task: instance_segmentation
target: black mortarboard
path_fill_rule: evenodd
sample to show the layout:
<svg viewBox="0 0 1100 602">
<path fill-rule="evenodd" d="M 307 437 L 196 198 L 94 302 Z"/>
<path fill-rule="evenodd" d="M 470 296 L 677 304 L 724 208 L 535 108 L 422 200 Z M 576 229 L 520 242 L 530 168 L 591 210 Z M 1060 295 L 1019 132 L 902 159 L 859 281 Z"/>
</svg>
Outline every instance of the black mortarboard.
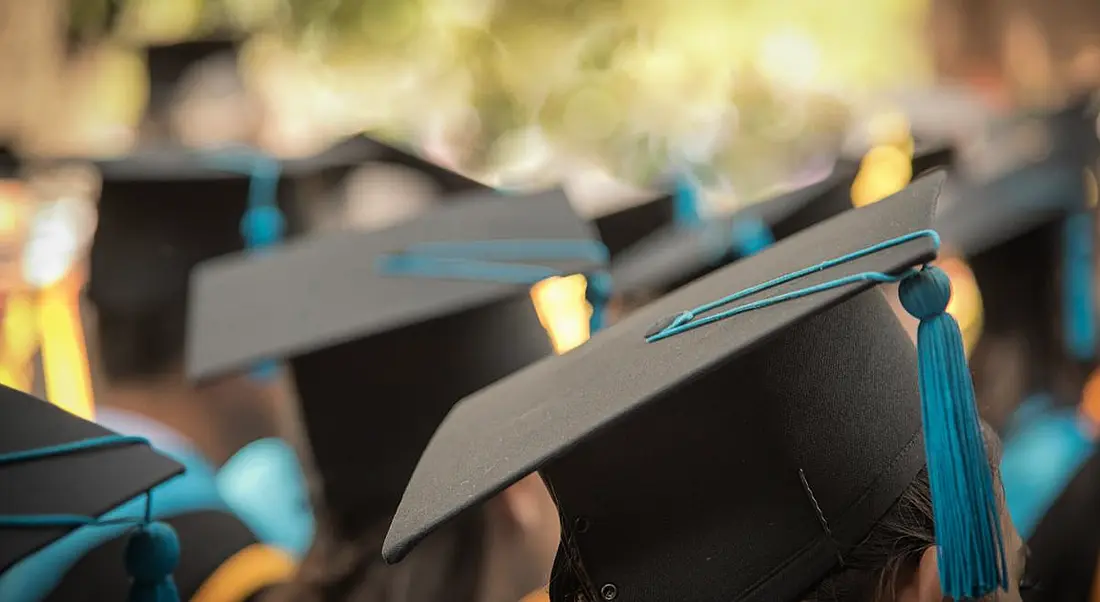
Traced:
<svg viewBox="0 0 1100 602">
<path fill-rule="evenodd" d="M 1082 105 L 1075 105 L 1058 113 L 1019 117 L 992 128 L 958 156 L 958 177 L 950 181 L 939 211 L 937 226 L 947 244 L 968 255 L 980 253 L 1047 223 L 1055 221 L 1086 206 L 1088 202 L 1084 170 L 1092 165 L 1100 148 L 1096 130 L 1096 109 Z"/>
<path fill-rule="evenodd" d="M 0 573 L 79 527 L 76 517 L 85 517 L 90 525 L 100 516 L 142 494 L 183 471 L 183 467 L 151 449 L 147 442 L 119 437 L 106 429 L 70 414 L 51 404 L 15 390 L 0 386 L 0 491 L 5 492 L 0 497 Z M 61 527 L 67 517 L 70 524 Z"/>
<path fill-rule="evenodd" d="M 576 599 L 678 600 L 684 602 L 797 600 L 863 538 L 925 466 L 925 447 L 936 513 L 939 566 L 946 596 L 975 598 L 1007 582 L 993 485 L 956 324 L 945 312 L 949 296 L 946 276 L 936 268 L 911 270 L 936 257 L 937 238 L 929 229 L 943 174 L 930 176 L 880 203 L 840 215 L 673 292 L 596 335 L 576 350 L 535 364 L 461 401 L 444 421 L 419 461 L 385 541 L 384 557 L 396 562 L 433 529 L 536 469 L 542 473 L 562 515 L 563 541 L 550 591 L 553 602 Z M 900 279 L 904 306 L 923 317 L 918 353 L 874 282 Z M 748 310 L 722 316 L 734 304 L 719 306 L 737 292 Z M 967 556 L 968 542 L 985 556 Z M 965 481 L 975 490 L 954 487 Z"/>
<path fill-rule="evenodd" d="M 551 352 L 550 342 L 530 299 L 529 286 L 550 275 L 584 272 L 601 264 L 606 255 L 587 222 L 575 215 L 563 192 L 554 191 L 527 196 L 473 195 L 460 202 L 447 202 L 409 222 L 376 232 L 346 231 L 306 237 L 256 257 L 223 258 L 200 267 L 193 279 L 187 364 L 191 375 L 202 379 L 266 358 L 290 358 L 315 461 L 324 482 L 326 500 L 340 521 L 355 520 L 359 525 L 390 518 L 420 452 L 443 416 L 458 399 Z"/>
<path fill-rule="evenodd" d="M 185 300 L 190 270 L 202 260 L 243 249 L 245 245 L 240 223 L 247 207 L 249 181 L 248 176 L 214 170 L 183 151 L 140 154 L 124 160 L 100 163 L 102 178 L 98 224 L 90 254 L 89 297 L 99 308 L 123 312 L 142 313 Z"/>
<path fill-rule="evenodd" d="M 1091 362 L 1096 348 L 1093 281 L 1095 178 L 1096 159 L 1100 154 L 1100 140 L 1096 139 L 1096 110 L 1082 103 L 1052 114 L 1023 116 L 998 125 L 960 157 L 956 177 L 950 180 L 936 223 L 946 242 L 967 258 L 985 303 L 983 324 L 985 333 L 1023 332 L 1030 344 L 1043 347 L 1031 369 L 1034 377 L 1027 387 L 1050 392 L 1053 366 L 1039 366 L 1052 361 L 1064 364 L 1067 358 Z M 1062 321 L 1062 336 L 1051 326 Z"/>
<path fill-rule="evenodd" d="M 237 43 L 230 39 L 215 38 L 186 41 L 164 45 L 158 45 L 147 48 L 147 74 L 149 81 L 149 98 L 147 112 L 154 116 L 160 116 L 166 111 L 174 99 L 180 84 L 186 76 L 189 70 L 205 60 L 224 55 L 236 58 Z"/>
<path fill-rule="evenodd" d="M 652 234 L 625 250 L 612 261 L 611 278 L 615 294 L 630 295 L 667 292 L 735 259 L 753 254 L 776 240 L 780 240 L 809 226 L 852 208 L 850 189 L 856 171 L 849 164 L 840 164 L 826 179 L 811 185 L 750 206 L 731 215 L 720 216 L 697 223 L 674 223 Z"/>
</svg>

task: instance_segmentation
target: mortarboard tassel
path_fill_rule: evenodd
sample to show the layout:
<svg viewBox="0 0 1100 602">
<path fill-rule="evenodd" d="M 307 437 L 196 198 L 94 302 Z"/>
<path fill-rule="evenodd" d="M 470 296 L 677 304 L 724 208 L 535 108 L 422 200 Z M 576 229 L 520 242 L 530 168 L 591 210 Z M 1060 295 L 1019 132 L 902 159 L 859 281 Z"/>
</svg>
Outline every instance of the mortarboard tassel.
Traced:
<svg viewBox="0 0 1100 602">
<path fill-rule="evenodd" d="M 240 223 L 240 230 L 247 250 L 254 252 L 261 252 L 274 246 L 282 241 L 286 227 L 286 219 L 278 204 L 278 186 L 281 175 L 281 165 L 275 158 L 259 153 L 246 152 L 241 155 L 217 154 L 213 157 L 221 167 L 247 174 L 250 178 L 247 202 L 247 206 Z M 264 360 L 252 368 L 252 376 L 259 381 L 269 381 L 278 375 L 278 363 Z"/>
<path fill-rule="evenodd" d="M 898 295 L 905 310 L 920 321 L 917 344 L 925 444 L 934 516 L 941 586 L 945 595 L 954 599 L 975 599 L 1007 585 L 1007 571 L 999 510 L 961 333 L 957 323 L 946 310 L 951 294 L 950 278 L 940 268 L 928 266 L 901 279 Z"/>
<path fill-rule="evenodd" d="M 732 226 L 733 249 L 741 259 L 753 255 L 774 244 L 775 240 L 770 228 L 762 219 L 754 217 L 736 220 Z"/>
<path fill-rule="evenodd" d="M 1070 356 L 1079 361 L 1090 361 L 1095 357 L 1096 337 L 1093 261 L 1094 215 L 1089 209 L 1074 213 L 1065 219 L 1063 230 L 1063 242 L 1064 260 L 1062 284 L 1063 288 L 1063 324 L 1065 344 Z"/>
<path fill-rule="evenodd" d="M 933 230 L 921 230 L 792 272 L 668 318 L 646 333 L 646 341 L 651 343 L 740 314 L 861 282 L 886 283 L 900 281 L 899 295 L 905 310 L 921 321 L 918 331 L 918 369 L 927 463 L 932 496 L 941 587 L 945 595 L 956 600 L 979 598 L 999 588 L 1007 588 L 1008 579 L 1003 537 L 995 490 L 959 326 L 946 310 L 951 295 L 950 280 L 941 269 L 931 266 L 898 274 L 862 272 L 739 305 L 714 314 L 710 312 L 803 277 L 865 257 L 920 238 L 930 238 L 938 249 L 940 236 Z"/>
<path fill-rule="evenodd" d="M 179 562 L 180 546 L 178 538 L 171 526 L 161 522 L 151 522 L 142 525 L 130 539 L 126 548 L 125 558 L 127 571 L 133 580 L 127 602 L 179 602 L 179 594 L 172 575 Z"/>
<path fill-rule="evenodd" d="M 695 228 L 702 224 L 702 218 L 699 206 L 698 192 L 694 184 L 685 177 L 676 178 L 673 201 L 673 215 L 674 223 L 682 227 Z"/>
<path fill-rule="evenodd" d="M 133 582 L 126 602 L 179 602 L 179 594 L 172 576 L 180 557 L 180 544 L 176 532 L 170 525 L 152 520 L 152 491 L 146 493 L 146 506 L 144 516 L 140 518 L 99 519 L 76 515 L 36 515 L 0 516 L 0 528 L 75 528 L 97 526 L 137 525 L 137 529 L 128 542 L 125 554 L 125 567 Z M 36 461 L 100 449 L 130 445 L 149 445 L 149 441 L 141 437 L 113 435 L 98 438 L 0 455 L 0 466 Z"/>
</svg>

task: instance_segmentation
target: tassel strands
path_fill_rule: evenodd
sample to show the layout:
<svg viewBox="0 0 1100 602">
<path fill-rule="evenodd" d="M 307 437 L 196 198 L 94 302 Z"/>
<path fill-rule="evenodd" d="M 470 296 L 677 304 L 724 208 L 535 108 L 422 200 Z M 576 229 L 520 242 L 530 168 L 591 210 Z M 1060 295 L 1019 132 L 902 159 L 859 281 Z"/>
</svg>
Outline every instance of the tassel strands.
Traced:
<svg viewBox="0 0 1100 602">
<path fill-rule="evenodd" d="M 919 381 L 927 461 L 933 505 L 941 586 L 945 595 L 954 599 L 977 599 L 999 588 L 1006 589 L 1008 581 L 1003 535 L 998 504 L 960 330 L 954 319 L 945 311 L 951 295 L 950 279 L 937 267 L 926 267 L 902 279 L 899 289 L 900 300 L 907 312 L 919 319 L 918 342 Z"/>
</svg>

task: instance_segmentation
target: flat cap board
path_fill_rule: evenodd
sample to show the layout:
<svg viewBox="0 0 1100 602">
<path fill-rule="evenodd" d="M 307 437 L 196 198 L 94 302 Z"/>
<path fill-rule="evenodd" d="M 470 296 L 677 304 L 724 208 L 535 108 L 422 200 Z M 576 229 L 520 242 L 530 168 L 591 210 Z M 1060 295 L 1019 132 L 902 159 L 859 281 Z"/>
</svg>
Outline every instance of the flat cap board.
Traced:
<svg viewBox="0 0 1100 602">
<path fill-rule="evenodd" d="M 32 461 L 0 465 L 0 515 L 13 516 L 60 514 L 97 517 L 183 472 L 183 467 L 147 446 L 135 444 L 80 452 Z M 8 454 L 114 435 L 106 429 L 72 415 L 49 403 L 12 389 L 0 386 L 0 454 Z M 73 530 L 64 528 L 0 528 L 0 574 L 19 561 Z"/>
<path fill-rule="evenodd" d="M 300 239 L 258 256 L 236 256 L 215 260 L 197 268 L 192 284 L 187 365 L 190 376 L 200 378 L 236 369 L 259 359 L 293 356 L 479 306 L 527 292 L 529 286 L 482 280 L 464 280 L 380 274 L 375 264 L 381 256 L 402 251 L 418 243 L 548 239 L 574 241 L 595 241 L 595 233 L 588 223 L 575 214 L 562 191 L 550 191 L 528 196 L 504 196 L 493 193 L 470 193 L 466 199 L 442 205 L 412 221 L 379 232 L 334 232 Z M 544 261 L 532 256 L 533 261 L 567 274 L 587 271 L 597 266 L 586 260 Z"/>
<path fill-rule="evenodd" d="M 751 205 L 732 214 L 713 218 L 699 228 L 671 225 L 651 234 L 625 250 L 612 261 L 611 275 L 616 293 L 627 294 L 652 290 L 670 290 L 736 257 L 734 226 L 739 222 L 758 221 L 771 230 L 770 234 L 780 239 L 851 208 L 849 190 L 854 172 L 846 165 L 838 165 L 832 174 L 818 182 Z"/>
<path fill-rule="evenodd" d="M 482 390 L 459 403 L 441 425 L 420 460 L 386 538 L 383 555 L 392 562 L 401 559 L 415 543 L 456 514 L 484 500 L 632 414 L 736 358 L 806 318 L 872 287 L 870 283 L 859 283 L 792 300 L 698 328 L 655 343 L 647 343 L 646 335 L 652 326 L 682 312 L 799 269 L 929 227 L 944 175 L 935 173 L 914 183 L 907 189 L 874 205 L 848 212 L 802 232 L 750 258 L 731 265 L 694 282 L 649 305 L 615 325 L 594 335 L 586 344 L 566 354 L 543 360 Z M 934 243 L 924 236 L 868 256 L 808 275 L 760 296 L 766 297 L 865 271 L 896 273 L 934 258 Z M 805 433 L 811 439 L 828 435 Z M 731 402 L 752 403 L 731 397 Z"/>
</svg>

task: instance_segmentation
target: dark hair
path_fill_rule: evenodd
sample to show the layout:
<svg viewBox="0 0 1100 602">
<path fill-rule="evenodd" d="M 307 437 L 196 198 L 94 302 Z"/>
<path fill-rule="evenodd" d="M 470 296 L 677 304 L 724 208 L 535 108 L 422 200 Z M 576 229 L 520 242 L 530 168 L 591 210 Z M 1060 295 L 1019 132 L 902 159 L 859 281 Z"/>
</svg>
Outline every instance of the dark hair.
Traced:
<svg viewBox="0 0 1100 602">
<path fill-rule="evenodd" d="M 922 468 L 915 479 L 861 543 L 844 556 L 844 566 L 837 568 L 816 585 L 808 595 L 802 598 L 807 602 L 891 602 L 896 600 L 898 591 L 917 571 L 923 554 L 929 548 L 935 546 L 935 532 L 929 479 L 926 467 Z M 999 483 L 1000 441 L 989 426 L 983 425 L 990 466 L 995 478 Z"/>
<path fill-rule="evenodd" d="M 111 382 L 141 381 L 159 377 L 169 372 L 182 361 L 185 335 L 186 310 L 184 301 L 165 304 L 157 308 L 138 312 L 130 311 L 120 311 L 103 307 L 97 308 L 96 317 L 97 338 L 103 375 Z"/>
<path fill-rule="evenodd" d="M 432 534 L 399 564 L 390 567 L 382 561 L 380 552 L 389 521 L 382 521 L 356 536 L 334 527 L 334 522 L 319 515 L 316 538 L 294 581 L 279 591 L 274 602 L 474 602 L 480 592 L 487 518 L 485 509 L 477 509 L 461 516 Z"/>
</svg>

